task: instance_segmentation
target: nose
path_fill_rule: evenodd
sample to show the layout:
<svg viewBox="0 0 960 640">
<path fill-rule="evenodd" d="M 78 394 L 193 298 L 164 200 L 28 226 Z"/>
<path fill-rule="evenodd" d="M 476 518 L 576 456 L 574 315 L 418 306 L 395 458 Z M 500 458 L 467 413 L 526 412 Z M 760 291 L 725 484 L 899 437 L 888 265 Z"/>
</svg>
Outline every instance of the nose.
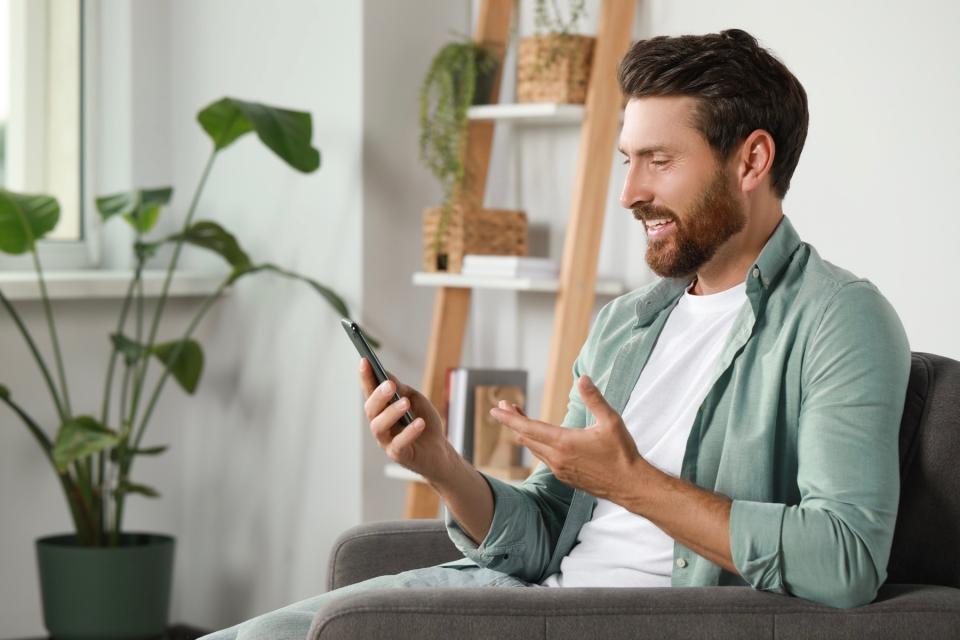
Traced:
<svg viewBox="0 0 960 640">
<path fill-rule="evenodd" d="M 642 172 L 633 167 L 631 167 L 627 174 L 619 199 L 621 206 L 627 209 L 634 209 L 642 204 L 652 202 L 654 198 L 653 193 L 648 181 L 643 178 Z"/>
</svg>

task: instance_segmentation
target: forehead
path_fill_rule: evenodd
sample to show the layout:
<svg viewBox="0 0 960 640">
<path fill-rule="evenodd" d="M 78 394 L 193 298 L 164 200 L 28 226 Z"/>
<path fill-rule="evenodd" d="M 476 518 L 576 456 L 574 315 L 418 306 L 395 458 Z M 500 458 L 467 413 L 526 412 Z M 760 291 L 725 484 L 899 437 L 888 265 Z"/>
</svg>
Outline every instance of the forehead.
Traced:
<svg viewBox="0 0 960 640">
<path fill-rule="evenodd" d="M 694 126 L 694 115 L 697 99 L 686 96 L 660 96 L 630 99 L 625 108 L 619 143 L 622 150 L 631 154 L 643 149 L 660 146 L 692 151 L 710 147 L 702 135 Z"/>
</svg>

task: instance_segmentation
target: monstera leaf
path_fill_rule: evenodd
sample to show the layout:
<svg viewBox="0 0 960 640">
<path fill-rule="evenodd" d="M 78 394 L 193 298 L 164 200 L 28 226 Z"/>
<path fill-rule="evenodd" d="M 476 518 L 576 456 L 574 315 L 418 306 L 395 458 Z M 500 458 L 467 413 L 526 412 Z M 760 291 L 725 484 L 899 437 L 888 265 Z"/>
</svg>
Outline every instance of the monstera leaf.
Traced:
<svg viewBox="0 0 960 640">
<path fill-rule="evenodd" d="M 54 229 L 59 219 L 60 209 L 57 199 L 44 195 L 22 194 L 0 189 L 0 251 L 11 254 L 23 254 L 33 249 L 36 241 Z"/>
<path fill-rule="evenodd" d="M 121 216 L 137 231 L 144 234 L 152 230 L 159 216 L 161 206 L 168 204 L 174 191 L 169 187 L 151 189 L 140 189 L 96 198 L 96 205 L 104 222 L 117 215 Z"/>
<path fill-rule="evenodd" d="M 103 450 L 117 445 L 120 440 L 119 435 L 89 416 L 80 416 L 68 420 L 63 423 L 57 434 L 53 450 L 53 460 L 58 470 L 62 472 L 72 463 Z"/>
<path fill-rule="evenodd" d="M 262 104 L 225 97 L 209 105 L 198 113 L 197 120 L 213 142 L 216 150 L 222 150 L 247 133 L 254 132 L 262 142 L 291 167 L 305 173 L 315 171 L 320 165 L 320 152 L 311 145 L 312 129 L 312 120 L 309 113 L 283 109 Z"/>
</svg>

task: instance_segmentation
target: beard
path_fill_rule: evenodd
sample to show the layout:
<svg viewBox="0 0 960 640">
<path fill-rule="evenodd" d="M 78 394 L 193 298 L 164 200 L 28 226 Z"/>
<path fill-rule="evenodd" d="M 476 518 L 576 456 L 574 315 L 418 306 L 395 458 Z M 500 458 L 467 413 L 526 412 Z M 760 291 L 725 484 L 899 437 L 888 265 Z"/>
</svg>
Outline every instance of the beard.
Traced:
<svg viewBox="0 0 960 640">
<path fill-rule="evenodd" d="M 664 218 L 674 223 L 674 227 L 664 239 L 647 237 L 646 262 L 657 275 L 666 278 L 678 278 L 691 276 L 712 258 L 718 249 L 731 237 L 743 229 L 746 224 L 746 216 L 734 197 L 724 170 L 718 169 L 713 178 L 688 212 L 678 216 L 672 209 L 645 203 L 632 210 L 636 219 L 641 220 Z"/>
</svg>

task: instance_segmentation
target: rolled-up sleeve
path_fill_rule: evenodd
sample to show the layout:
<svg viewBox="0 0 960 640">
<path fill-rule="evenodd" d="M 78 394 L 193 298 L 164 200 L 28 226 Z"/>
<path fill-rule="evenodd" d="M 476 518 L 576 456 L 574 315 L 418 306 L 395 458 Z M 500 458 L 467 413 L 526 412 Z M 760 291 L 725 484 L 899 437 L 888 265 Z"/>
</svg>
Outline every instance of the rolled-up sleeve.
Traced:
<svg viewBox="0 0 960 640">
<path fill-rule="evenodd" d="M 537 580 L 547 568 L 567 515 L 574 490 L 557 479 L 546 465 L 540 462 L 530 476 L 518 487 L 482 473 L 489 485 L 494 499 L 494 512 L 490 528 L 484 540 L 478 545 L 470 538 L 449 512 L 445 510 L 445 521 L 449 537 L 465 556 L 479 565 L 531 581 Z M 586 426 L 586 410 L 575 383 L 581 374 L 588 373 L 595 336 L 608 309 L 608 304 L 600 312 L 572 367 L 574 382 L 569 393 L 567 410 L 561 426 L 571 428 L 582 428 Z"/>
<path fill-rule="evenodd" d="M 801 377 L 801 405 L 797 440 L 799 505 L 789 505 L 733 500 L 730 517 L 730 543 L 734 562 L 742 577 L 756 589 L 787 593 L 835 607 L 852 607 L 870 603 L 885 580 L 899 500 L 898 436 L 910 368 L 910 349 L 903 327 L 891 305 L 870 282 L 861 280 L 842 285 L 826 304 L 819 325 L 805 351 Z"/>
</svg>

